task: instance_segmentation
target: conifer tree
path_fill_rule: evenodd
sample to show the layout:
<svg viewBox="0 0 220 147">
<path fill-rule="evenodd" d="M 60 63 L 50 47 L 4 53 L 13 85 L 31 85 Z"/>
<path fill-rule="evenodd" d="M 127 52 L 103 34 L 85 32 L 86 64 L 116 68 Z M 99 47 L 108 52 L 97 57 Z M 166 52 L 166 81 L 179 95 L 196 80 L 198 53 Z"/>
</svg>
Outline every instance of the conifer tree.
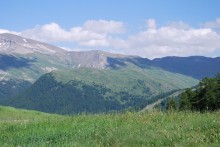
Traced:
<svg viewBox="0 0 220 147">
<path fill-rule="evenodd" d="M 173 111 L 177 109 L 175 100 L 173 98 L 169 98 L 168 102 L 167 103 L 167 108 L 166 109 L 170 111 Z"/>
</svg>

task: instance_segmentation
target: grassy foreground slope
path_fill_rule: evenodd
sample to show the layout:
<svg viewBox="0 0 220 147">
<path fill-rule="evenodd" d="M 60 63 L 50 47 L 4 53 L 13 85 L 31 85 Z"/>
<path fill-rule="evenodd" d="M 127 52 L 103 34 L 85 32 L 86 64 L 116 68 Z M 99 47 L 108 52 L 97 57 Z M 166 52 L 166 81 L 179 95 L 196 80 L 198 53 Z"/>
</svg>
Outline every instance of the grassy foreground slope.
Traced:
<svg viewBox="0 0 220 147">
<path fill-rule="evenodd" d="M 8 107 L 0 107 L 0 146 L 220 146 L 220 112 L 210 113 L 198 113 L 182 112 L 164 113 L 160 112 L 138 113 L 112 114 L 65 116 L 53 115 L 32 111 L 21 110 Z"/>
</svg>

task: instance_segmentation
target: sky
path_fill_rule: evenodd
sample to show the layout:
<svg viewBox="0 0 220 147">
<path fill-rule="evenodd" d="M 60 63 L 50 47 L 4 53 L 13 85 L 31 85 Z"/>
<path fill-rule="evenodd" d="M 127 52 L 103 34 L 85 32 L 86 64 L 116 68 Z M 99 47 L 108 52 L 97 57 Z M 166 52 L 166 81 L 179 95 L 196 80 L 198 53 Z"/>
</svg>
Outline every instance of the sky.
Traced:
<svg viewBox="0 0 220 147">
<path fill-rule="evenodd" d="M 35 0 L 2 0 L 0 12 L 0 33 L 10 33 L 45 42 L 70 50 L 84 51 L 85 50 L 100 50 L 131 55 L 136 55 L 149 58 L 154 58 L 166 56 L 192 56 L 199 55 L 215 57 L 220 55 L 220 0 Z"/>
</svg>

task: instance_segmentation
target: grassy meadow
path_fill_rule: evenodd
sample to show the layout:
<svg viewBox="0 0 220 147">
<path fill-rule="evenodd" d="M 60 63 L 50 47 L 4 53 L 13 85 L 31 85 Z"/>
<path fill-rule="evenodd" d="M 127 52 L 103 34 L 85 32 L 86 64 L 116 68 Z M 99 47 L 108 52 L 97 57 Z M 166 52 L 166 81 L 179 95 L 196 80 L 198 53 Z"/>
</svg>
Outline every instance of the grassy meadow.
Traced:
<svg viewBox="0 0 220 147">
<path fill-rule="evenodd" d="M 176 112 L 171 112 L 167 113 L 163 112 L 153 112 L 133 113 L 129 112 L 121 114 L 85 114 L 74 116 L 63 116 L 43 113 L 34 111 L 22 110 L 9 107 L 0 107 L 0 146 L 4 147 L 18 146 L 22 147 L 25 146 L 90 146 L 179 146 L 220 146 L 220 112 L 208 113 Z"/>
</svg>

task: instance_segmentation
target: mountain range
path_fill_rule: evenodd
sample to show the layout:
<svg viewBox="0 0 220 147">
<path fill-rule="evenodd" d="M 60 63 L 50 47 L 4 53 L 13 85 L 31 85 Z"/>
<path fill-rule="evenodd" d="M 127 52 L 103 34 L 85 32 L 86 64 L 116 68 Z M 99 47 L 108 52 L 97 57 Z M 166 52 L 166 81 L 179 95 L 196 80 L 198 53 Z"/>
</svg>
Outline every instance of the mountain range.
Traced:
<svg viewBox="0 0 220 147">
<path fill-rule="evenodd" d="M 138 108 L 151 103 L 157 99 L 173 92 L 179 89 L 195 86 L 201 78 L 207 77 L 211 77 L 220 72 L 220 57 L 213 58 L 200 56 L 182 57 L 164 57 L 151 60 L 137 56 L 132 56 L 110 53 L 96 50 L 79 52 L 73 51 L 68 51 L 58 47 L 45 43 L 11 34 L 5 33 L 0 35 L 0 104 L 29 109 L 33 109 L 51 113 L 70 114 L 85 112 L 100 112 L 119 111 L 136 107 Z"/>
</svg>

